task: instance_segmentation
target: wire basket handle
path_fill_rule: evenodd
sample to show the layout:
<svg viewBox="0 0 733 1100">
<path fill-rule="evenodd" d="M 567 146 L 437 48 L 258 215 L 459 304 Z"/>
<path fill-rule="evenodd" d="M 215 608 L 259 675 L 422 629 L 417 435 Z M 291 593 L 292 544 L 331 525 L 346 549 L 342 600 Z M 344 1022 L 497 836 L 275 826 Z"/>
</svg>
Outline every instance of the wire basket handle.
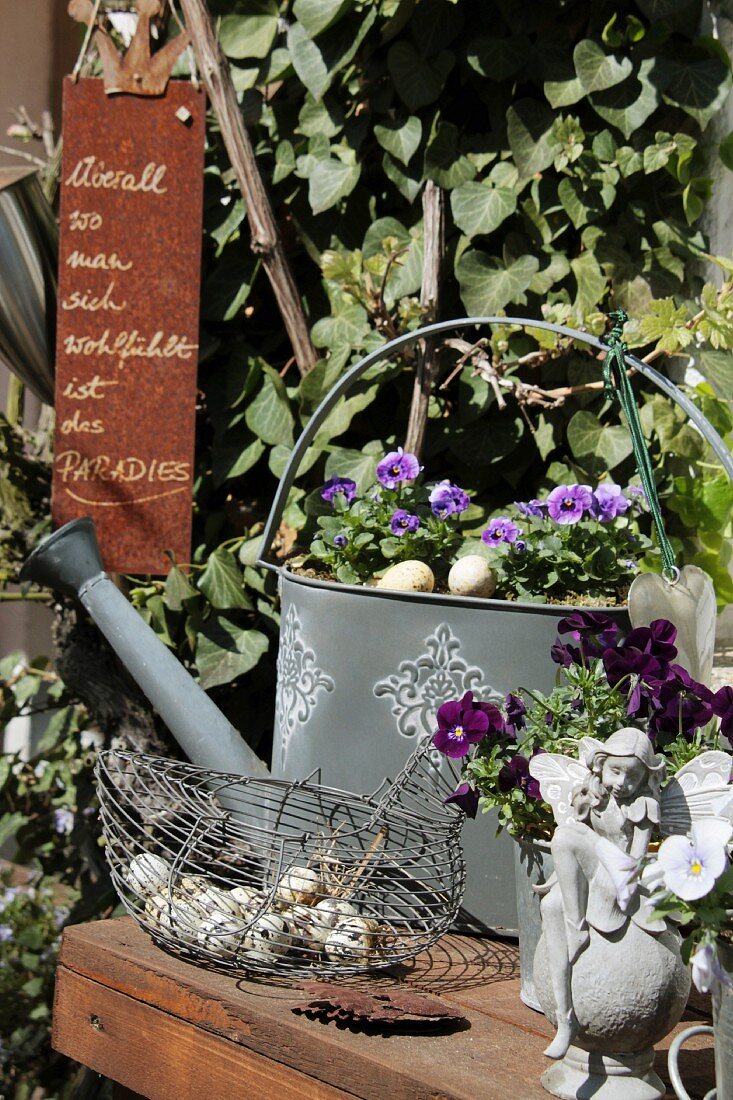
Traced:
<svg viewBox="0 0 733 1100">
<path fill-rule="evenodd" d="M 269 557 L 272 543 L 279 527 L 290 490 L 297 475 L 302 459 L 328 414 L 337 402 L 361 377 L 370 367 L 416 341 L 470 326 L 514 325 L 526 329 L 540 329 L 566 336 L 575 341 L 608 353 L 608 347 L 600 338 L 563 326 L 539 320 L 525 318 L 488 316 L 490 317 L 467 317 L 438 322 L 399 336 L 364 357 L 347 371 L 335 384 L 318 405 L 296 443 L 281 479 L 263 533 L 257 565 L 277 572 L 281 567 Z M 671 381 L 633 355 L 627 353 L 623 356 L 627 367 L 633 368 L 651 381 L 684 411 L 710 445 L 733 482 L 733 457 L 715 428 L 687 396 Z"/>
</svg>

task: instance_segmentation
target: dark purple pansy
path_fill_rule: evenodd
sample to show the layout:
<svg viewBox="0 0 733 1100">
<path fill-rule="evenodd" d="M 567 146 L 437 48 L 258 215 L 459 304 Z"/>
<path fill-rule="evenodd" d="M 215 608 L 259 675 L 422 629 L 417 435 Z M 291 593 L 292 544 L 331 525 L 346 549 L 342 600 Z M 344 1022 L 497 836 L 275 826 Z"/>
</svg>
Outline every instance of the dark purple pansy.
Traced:
<svg viewBox="0 0 733 1100">
<path fill-rule="evenodd" d="M 346 547 L 348 543 L 348 538 L 346 534 L 340 533 L 335 535 L 333 541 L 334 546 L 339 549 L 342 549 Z"/>
<path fill-rule="evenodd" d="M 429 501 L 433 514 L 441 518 L 446 518 L 452 515 L 457 515 L 467 510 L 470 505 L 470 499 L 465 491 L 458 486 L 453 484 L 448 480 L 444 480 L 433 487 L 429 495 Z"/>
<path fill-rule="evenodd" d="M 486 715 L 488 722 L 487 733 L 502 734 L 505 732 L 505 719 L 500 709 L 496 704 L 492 703 L 475 700 L 472 692 L 467 692 L 462 699 L 462 704 L 466 707 L 470 706 L 477 710 L 481 711 Z"/>
<path fill-rule="evenodd" d="M 575 485 L 562 485 L 552 490 L 547 499 L 548 512 L 552 520 L 563 525 L 575 524 L 592 508 L 593 496 L 590 486 L 577 484 Z"/>
<path fill-rule="evenodd" d="M 506 697 L 504 707 L 507 719 L 506 726 L 506 734 L 516 741 L 517 732 L 524 728 L 527 711 L 525 703 L 519 696 L 509 693 Z"/>
<path fill-rule="evenodd" d="M 437 717 L 439 727 L 433 738 L 434 746 L 445 755 L 452 758 L 461 758 L 468 754 L 471 745 L 481 740 L 485 737 L 489 727 L 489 716 L 481 709 L 474 707 L 472 693 L 468 692 L 460 701 L 450 701 L 443 704 L 438 710 Z"/>
<path fill-rule="evenodd" d="M 514 502 L 515 508 L 524 516 L 528 518 L 544 518 L 548 508 L 539 500 L 534 498 L 526 502 Z"/>
<path fill-rule="evenodd" d="M 476 817 L 479 804 L 479 793 L 467 782 L 463 782 L 457 787 L 455 791 L 444 800 L 444 804 L 452 804 L 456 805 L 468 816 L 472 818 Z"/>
<path fill-rule="evenodd" d="M 529 774 L 529 760 L 521 754 L 516 754 L 500 769 L 497 779 L 499 789 L 505 794 L 517 788 L 525 792 L 529 798 L 537 799 L 541 797 L 539 782 Z"/>
<path fill-rule="evenodd" d="M 570 651 L 569 647 L 556 640 L 552 646 L 550 652 L 551 659 L 557 664 L 565 668 L 569 668 L 574 662 L 574 658 Z"/>
<path fill-rule="evenodd" d="M 503 516 L 494 518 L 490 521 L 488 526 L 483 532 L 481 536 L 482 540 L 489 545 L 498 545 L 502 543 L 515 543 L 518 538 L 523 534 L 522 530 L 506 516 Z"/>
<path fill-rule="evenodd" d="M 399 537 L 409 533 L 415 533 L 420 526 L 419 516 L 409 513 L 404 509 L 398 509 L 393 514 L 390 521 L 390 529 L 393 534 Z"/>
<path fill-rule="evenodd" d="M 323 500 L 329 503 L 333 504 L 335 499 L 338 495 L 342 495 L 348 505 L 354 500 L 356 493 L 356 484 L 352 479 L 333 476 L 327 480 L 323 487 L 320 494 Z"/>
<path fill-rule="evenodd" d="M 521 554 L 525 552 L 527 547 L 526 541 L 522 539 L 517 539 L 512 545 L 512 550 L 516 553 Z"/>
<path fill-rule="evenodd" d="M 599 485 L 593 493 L 593 498 L 591 508 L 591 514 L 602 523 L 610 522 L 616 519 L 618 515 L 623 515 L 629 509 L 631 502 L 624 494 L 620 486 L 612 483 L 604 483 Z"/>
<path fill-rule="evenodd" d="M 653 707 L 650 717 L 649 729 L 652 736 L 665 735 L 674 737 L 680 733 L 690 741 L 695 731 L 708 723 L 714 715 L 714 697 L 712 691 L 704 685 L 694 680 L 682 666 L 672 665 L 667 671 L 665 678 L 658 683 L 653 696 Z"/>
<path fill-rule="evenodd" d="M 376 475 L 379 481 L 385 488 L 393 490 L 402 482 L 415 480 L 421 469 L 418 459 L 414 454 L 405 451 L 400 447 L 396 451 L 390 452 L 381 460 L 376 469 Z"/>
<path fill-rule="evenodd" d="M 625 644 L 617 649 L 608 649 L 603 655 L 603 663 L 609 685 L 613 687 L 622 686 L 628 700 L 627 713 L 634 718 L 647 714 L 648 705 L 657 684 L 666 671 L 665 666 L 656 657 L 633 646 Z"/>
<path fill-rule="evenodd" d="M 630 647 L 638 649 L 655 657 L 663 663 L 668 663 L 674 660 L 677 655 L 677 649 L 674 643 L 677 635 L 677 629 L 671 622 L 665 619 L 656 619 L 648 626 L 637 627 L 629 633 L 622 644 L 622 648 Z"/>
<path fill-rule="evenodd" d="M 733 687 L 729 686 L 723 686 L 715 695 L 713 699 L 712 706 L 714 714 L 721 719 L 720 726 L 720 733 L 725 737 L 733 744 Z"/>
<path fill-rule="evenodd" d="M 570 635 L 569 641 L 577 642 L 577 646 L 566 645 L 566 649 L 575 663 L 581 663 L 602 656 L 605 651 L 616 646 L 620 636 L 620 626 L 608 616 L 598 612 L 580 611 L 572 613 L 561 620 L 558 625 L 558 635 Z"/>
</svg>

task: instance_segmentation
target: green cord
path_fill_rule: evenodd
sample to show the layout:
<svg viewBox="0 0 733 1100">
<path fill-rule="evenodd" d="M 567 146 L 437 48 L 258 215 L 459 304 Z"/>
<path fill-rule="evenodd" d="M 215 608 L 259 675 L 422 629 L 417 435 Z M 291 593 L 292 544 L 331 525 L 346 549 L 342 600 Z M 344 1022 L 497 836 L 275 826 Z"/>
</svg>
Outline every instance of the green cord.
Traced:
<svg viewBox="0 0 733 1100">
<path fill-rule="evenodd" d="M 611 331 L 603 340 L 608 349 L 603 368 L 605 393 L 610 399 L 618 401 L 623 411 L 629 428 L 636 465 L 647 499 L 657 535 L 663 561 L 663 576 L 673 584 L 678 578 L 679 574 L 674 551 L 667 536 L 656 486 L 651 459 L 644 437 L 632 386 L 626 371 L 625 357 L 628 349 L 623 339 L 623 329 L 628 317 L 624 309 L 610 312 L 609 317 L 614 323 Z"/>
</svg>

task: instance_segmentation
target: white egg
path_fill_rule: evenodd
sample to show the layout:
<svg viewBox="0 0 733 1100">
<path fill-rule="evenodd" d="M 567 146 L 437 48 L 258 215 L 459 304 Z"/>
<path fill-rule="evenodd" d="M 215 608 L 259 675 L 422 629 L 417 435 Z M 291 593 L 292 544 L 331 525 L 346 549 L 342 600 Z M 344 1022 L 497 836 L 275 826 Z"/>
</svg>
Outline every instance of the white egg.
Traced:
<svg viewBox="0 0 733 1100">
<path fill-rule="evenodd" d="M 276 900 L 286 905 L 301 904 L 308 904 L 322 893 L 322 884 L 316 871 L 306 866 L 301 867 L 296 866 L 289 869 L 278 882 L 276 893 Z"/>
<path fill-rule="evenodd" d="M 206 916 L 214 912 L 221 912 L 227 914 L 230 918 L 241 919 L 242 915 L 241 907 L 234 899 L 229 890 L 224 890 L 202 878 L 195 880 L 189 878 L 182 880 L 178 893 Z"/>
<path fill-rule="evenodd" d="M 409 560 L 392 565 L 376 583 L 377 588 L 403 591 L 432 592 L 435 584 L 434 574 L 428 565 L 418 560 Z"/>
<path fill-rule="evenodd" d="M 455 562 L 450 571 L 448 579 L 448 584 L 450 592 L 455 595 L 485 598 L 490 598 L 496 590 L 497 579 L 496 574 L 487 561 L 479 555 L 468 555 Z"/>
<path fill-rule="evenodd" d="M 280 915 L 284 919 L 291 938 L 291 946 L 295 948 L 313 948 L 312 936 L 311 932 L 313 924 L 314 910 L 309 906 L 298 904 L 285 908 Z"/>
<path fill-rule="evenodd" d="M 323 947 L 326 943 L 332 930 L 339 924 L 349 918 L 358 916 L 358 911 L 354 905 L 344 899 L 330 897 L 322 899 L 311 911 L 311 927 L 310 932 L 312 939 Z"/>
<path fill-rule="evenodd" d="M 333 961 L 352 964 L 367 963 L 374 946 L 374 922 L 365 920 L 359 917 L 352 917 L 340 922 L 331 932 L 325 944 L 325 951 L 328 958 Z"/>
<path fill-rule="evenodd" d="M 234 888 L 229 892 L 233 900 L 238 906 L 243 918 L 248 920 L 264 906 L 268 895 L 265 892 L 249 886 L 240 886 Z"/>
<path fill-rule="evenodd" d="M 248 957 L 253 960 L 265 962 L 269 962 L 276 958 L 287 954 L 291 945 L 291 940 L 285 920 L 281 915 L 271 912 L 263 914 L 256 919 L 246 932 L 243 945 Z"/>
<path fill-rule="evenodd" d="M 171 873 L 171 867 L 166 861 L 159 857 L 147 852 L 138 855 L 133 858 L 126 870 L 125 877 L 128 884 L 132 889 L 139 893 L 150 895 L 156 894 L 166 887 Z"/>
</svg>

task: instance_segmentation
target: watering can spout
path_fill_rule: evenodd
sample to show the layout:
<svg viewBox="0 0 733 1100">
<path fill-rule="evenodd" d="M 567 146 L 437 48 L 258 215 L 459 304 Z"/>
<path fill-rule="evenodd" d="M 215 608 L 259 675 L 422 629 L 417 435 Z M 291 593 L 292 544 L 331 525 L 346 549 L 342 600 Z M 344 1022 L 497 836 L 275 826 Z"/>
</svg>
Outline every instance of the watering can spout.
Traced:
<svg viewBox="0 0 733 1100">
<path fill-rule="evenodd" d="M 143 692 L 155 708 L 189 759 L 197 765 L 214 770 L 262 778 L 270 776 L 268 770 L 227 719 L 125 598 L 103 570 L 93 522 L 87 517 L 70 522 L 41 542 L 25 562 L 20 574 L 20 582 L 32 582 L 78 598 Z"/>
</svg>

